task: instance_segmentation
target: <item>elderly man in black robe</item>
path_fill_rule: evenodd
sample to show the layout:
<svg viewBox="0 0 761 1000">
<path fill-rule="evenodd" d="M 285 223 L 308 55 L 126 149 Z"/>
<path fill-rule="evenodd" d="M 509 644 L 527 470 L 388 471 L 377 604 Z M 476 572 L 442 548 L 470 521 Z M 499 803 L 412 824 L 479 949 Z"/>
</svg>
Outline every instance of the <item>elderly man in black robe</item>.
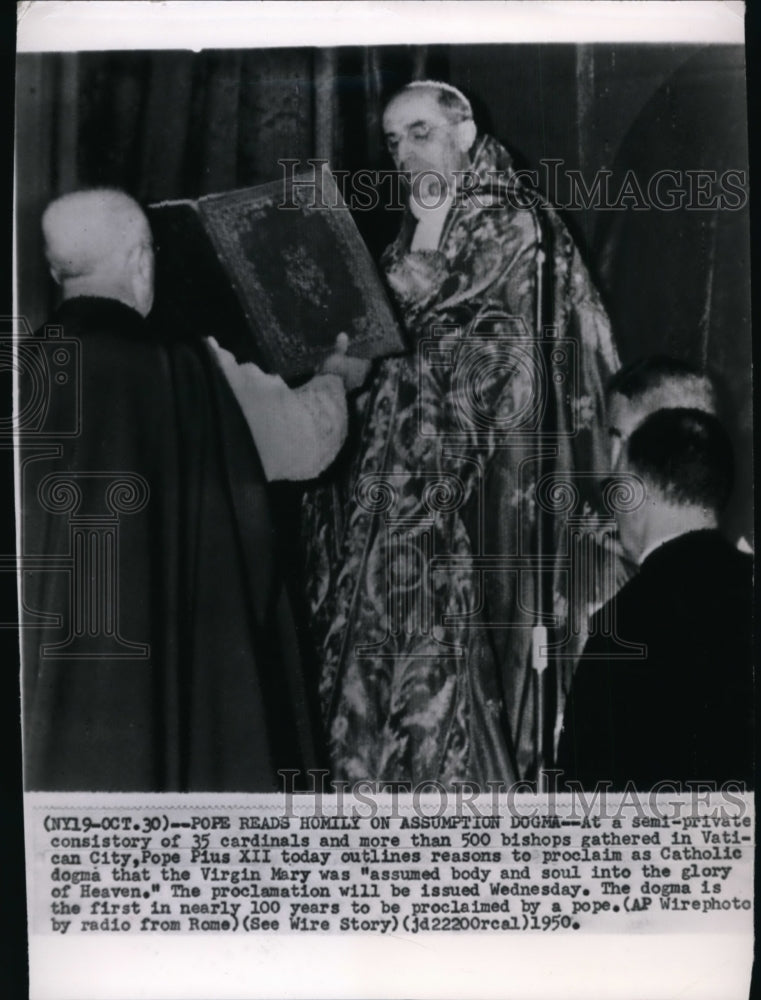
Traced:
<svg viewBox="0 0 761 1000">
<path fill-rule="evenodd" d="M 148 222 L 138 205 L 121 191 L 91 190 L 64 196 L 49 205 L 42 220 L 47 256 L 64 301 L 42 333 L 19 344 L 20 358 L 46 358 L 50 373 L 43 433 L 21 441 L 23 652 L 22 674 L 26 788 L 47 790 L 268 791 L 281 787 L 277 769 L 303 769 L 320 764 L 319 742 L 270 517 L 263 460 L 273 478 L 286 474 L 271 450 L 261 461 L 247 420 L 207 344 L 151 328 L 146 321 L 153 299 L 153 249 Z M 279 384 L 272 389 L 273 404 L 290 412 L 290 431 L 305 447 L 312 476 L 315 453 L 328 462 L 341 445 L 346 429 L 344 390 L 338 375 L 323 375 L 311 387 L 319 400 L 300 408 Z M 322 400 L 322 427 L 312 428 L 310 418 Z"/>
</svg>

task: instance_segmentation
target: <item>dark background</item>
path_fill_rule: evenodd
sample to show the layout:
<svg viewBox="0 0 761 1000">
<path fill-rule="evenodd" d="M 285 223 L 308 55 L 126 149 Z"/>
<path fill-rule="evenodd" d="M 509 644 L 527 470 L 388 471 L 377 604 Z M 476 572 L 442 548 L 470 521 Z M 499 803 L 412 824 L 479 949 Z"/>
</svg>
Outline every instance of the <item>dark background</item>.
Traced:
<svg viewBox="0 0 761 1000">
<path fill-rule="evenodd" d="M 600 168 L 612 170 L 611 191 L 616 192 L 627 170 L 634 170 L 642 186 L 658 170 L 748 170 L 744 53 L 741 47 L 666 45 L 520 45 L 255 50 L 25 54 L 18 60 L 18 240 L 20 309 L 34 328 L 44 321 L 54 303 L 42 251 L 38 220 L 47 201 L 64 192 L 90 185 L 119 185 L 144 202 L 192 197 L 278 179 L 280 158 L 325 158 L 335 169 L 392 168 L 381 143 L 381 110 L 388 97 L 411 78 L 434 78 L 453 82 L 472 99 L 478 124 L 510 147 L 519 165 L 539 169 L 542 160 L 562 160 L 561 172 L 580 169 L 588 185 Z M 712 368 L 726 388 L 739 466 L 739 484 L 727 524 L 731 533 L 752 538 L 751 486 L 752 478 L 749 223 L 746 209 L 615 211 L 567 208 L 563 213 L 590 267 L 613 320 L 615 337 L 623 362 L 652 353 L 670 353 Z M 387 211 L 354 216 L 375 255 L 395 234 L 399 215 Z M 569 190 L 562 185 L 545 193 L 564 204 Z"/>
</svg>

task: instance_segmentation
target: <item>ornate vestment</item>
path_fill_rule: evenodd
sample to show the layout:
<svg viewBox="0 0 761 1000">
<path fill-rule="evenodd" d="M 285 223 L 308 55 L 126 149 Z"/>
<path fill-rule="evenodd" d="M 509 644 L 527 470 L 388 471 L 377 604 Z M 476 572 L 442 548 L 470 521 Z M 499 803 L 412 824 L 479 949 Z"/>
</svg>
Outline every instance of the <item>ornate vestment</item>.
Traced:
<svg viewBox="0 0 761 1000">
<path fill-rule="evenodd" d="M 409 251 L 414 220 L 407 215 L 397 240 L 384 252 L 382 266 L 405 323 L 411 351 L 383 362 L 360 404 L 359 429 L 341 480 L 308 494 L 305 507 L 312 626 L 322 661 L 321 700 L 335 778 L 347 780 L 508 782 L 530 774 L 538 763 L 534 676 L 531 666 L 533 625 L 549 624 L 558 691 L 584 640 L 577 622 L 585 623 L 597 584 L 575 586 L 569 557 L 569 517 L 577 517 L 595 535 L 600 473 L 606 466 L 602 386 L 618 364 L 606 316 L 569 234 L 550 206 L 530 207 L 507 153 L 490 137 L 477 142 L 470 179 L 450 210 L 436 251 Z"/>
</svg>

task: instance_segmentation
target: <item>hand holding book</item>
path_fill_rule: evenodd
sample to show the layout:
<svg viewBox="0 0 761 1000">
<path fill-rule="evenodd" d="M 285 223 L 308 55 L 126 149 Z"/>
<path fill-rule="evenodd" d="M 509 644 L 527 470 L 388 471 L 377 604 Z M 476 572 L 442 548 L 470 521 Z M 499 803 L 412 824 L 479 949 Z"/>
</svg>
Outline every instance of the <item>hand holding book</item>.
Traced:
<svg viewBox="0 0 761 1000">
<path fill-rule="evenodd" d="M 206 342 L 237 400 L 255 443 L 268 481 L 283 480 L 303 481 L 314 478 L 324 471 L 334 459 L 345 441 L 348 425 L 348 416 L 345 396 L 346 384 L 334 373 L 317 374 L 297 389 L 290 388 L 279 375 L 268 375 L 252 362 L 238 362 L 233 354 L 221 347 L 212 336 Z M 343 359 L 352 362 L 358 359 Z"/>
<path fill-rule="evenodd" d="M 357 390 L 364 384 L 370 369 L 370 362 L 367 358 L 352 357 L 347 355 L 350 340 L 347 333 L 341 332 L 336 339 L 335 351 L 326 358 L 321 367 L 321 372 L 338 375 L 342 378 L 346 392 L 351 392 Z"/>
</svg>

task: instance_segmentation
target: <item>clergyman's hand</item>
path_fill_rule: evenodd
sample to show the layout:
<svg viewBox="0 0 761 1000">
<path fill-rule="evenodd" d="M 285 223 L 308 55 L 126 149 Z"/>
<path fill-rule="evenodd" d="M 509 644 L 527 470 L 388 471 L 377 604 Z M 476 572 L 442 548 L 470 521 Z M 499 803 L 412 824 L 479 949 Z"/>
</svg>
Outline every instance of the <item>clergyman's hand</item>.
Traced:
<svg viewBox="0 0 761 1000">
<path fill-rule="evenodd" d="M 366 379 L 370 368 L 370 361 L 362 358 L 350 357 L 346 353 L 349 343 L 349 337 L 344 333 L 340 333 L 336 339 L 335 350 L 324 361 L 320 369 L 321 373 L 336 374 L 342 378 L 346 391 L 350 392 L 360 388 Z"/>
</svg>

